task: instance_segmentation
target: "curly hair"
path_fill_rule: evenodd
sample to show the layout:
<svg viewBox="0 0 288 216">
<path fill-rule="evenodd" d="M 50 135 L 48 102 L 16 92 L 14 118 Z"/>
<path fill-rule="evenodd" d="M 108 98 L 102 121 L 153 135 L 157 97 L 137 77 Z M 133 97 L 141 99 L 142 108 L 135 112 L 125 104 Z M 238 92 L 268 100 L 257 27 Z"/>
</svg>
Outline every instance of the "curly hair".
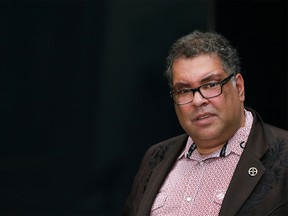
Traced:
<svg viewBox="0 0 288 216">
<path fill-rule="evenodd" d="M 236 49 L 232 47 L 231 43 L 227 39 L 221 35 L 214 32 L 201 32 L 197 30 L 185 36 L 184 36 L 179 39 L 171 46 L 167 60 L 167 65 L 165 73 L 165 77 L 168 79 L 168 83 L 171 89 L 173 80 L 172 74 L 172 67 L 174 60 L 185 57 L 186 58 L 191 58 L 196 57 L 200 55 L 206 54 L 211 55 L 216 54 L 220 58 L 224 71 L 229 75 L 233 73 L 239 73 L 241 68 L 240 67 L 240 60 Z"/>
</svg>

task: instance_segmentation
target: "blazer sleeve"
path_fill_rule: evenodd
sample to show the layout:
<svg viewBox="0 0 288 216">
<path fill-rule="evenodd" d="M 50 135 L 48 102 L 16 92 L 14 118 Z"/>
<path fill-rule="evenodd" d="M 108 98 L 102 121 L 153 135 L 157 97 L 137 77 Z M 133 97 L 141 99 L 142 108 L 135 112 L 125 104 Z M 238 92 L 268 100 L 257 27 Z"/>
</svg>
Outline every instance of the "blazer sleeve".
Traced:
<svg viewBox="0 0 288 216">
<path fill-rule="evenodd" d="M 141 201 L 143 195 L 146 189 L 147 184 L 149 180 L 149 176 L 151 175 L 152 171 L 151 162 L 150 162 L 152 160 L 153 152 L 155 152 L 157 148 L 157 145 L 155 145 L 150 148 L 145 154 L 143 158 L 138 171 L 135 176 L 130 194 L 127 199 L 123 209 L 122 214 L 124 216 L 128 216 L 135 215 Z"/>
</svg>

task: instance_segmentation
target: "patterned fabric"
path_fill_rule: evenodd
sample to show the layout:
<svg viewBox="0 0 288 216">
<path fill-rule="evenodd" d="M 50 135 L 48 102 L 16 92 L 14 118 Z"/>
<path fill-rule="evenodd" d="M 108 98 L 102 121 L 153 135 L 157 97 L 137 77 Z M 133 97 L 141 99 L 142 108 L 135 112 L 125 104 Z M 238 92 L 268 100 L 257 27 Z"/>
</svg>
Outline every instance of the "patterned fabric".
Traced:
<svg viewBox="0 0 288 216">
<path fill-rule="evenodd" d="M 188 140 L 184 150 L 179 157 L 176 163 L 161 188 L 155 200 L 151 210 L 151 216 L 187 215 L 200 216 L 218 215 L 227 189 L 243 150 L 251 129 L 253 121 L 253 117 L 251 113 L 245 110 L 246 118 L 245 127 L 240 128 L 228 142 L 225 157 L 219 157 L 221 149 L 213 154 L 203 157 L 196 149 L 192 154 L 190 158 L 185 157 L 193 141 L 190 137 Z"/>
</svg>

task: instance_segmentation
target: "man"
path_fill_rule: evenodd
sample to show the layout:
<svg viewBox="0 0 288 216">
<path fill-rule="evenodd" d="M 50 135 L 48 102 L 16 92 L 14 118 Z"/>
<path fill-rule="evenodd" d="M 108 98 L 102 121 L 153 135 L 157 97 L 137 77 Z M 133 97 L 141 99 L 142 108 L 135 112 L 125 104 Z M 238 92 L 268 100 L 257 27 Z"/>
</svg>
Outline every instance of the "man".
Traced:
<svg viewBox="0 0 288 216">
<path fill-rule="evenodd" d="M 167 68 L 166 73 L 171 89 L 170 93 L 175 105 L 176 114 L 182 127 L 186 133 L 162 142 L 151 147 L 145 155 L 134 181 L 131 193 L 124 208 L 123 215 L 153 215 L 191 215 L 195 216 L 220 215 L 226 216 L 237 215 L 288 215 L 288 132 L 264 123 L 256 112 L 244 106 L 244 81 L 240 71 L 239 59 L 236 51 L 224 37 L 215 33 L 204 33 L 197 31 L 181 38 L 172 45 L 167 61 Z"/>
</svg>

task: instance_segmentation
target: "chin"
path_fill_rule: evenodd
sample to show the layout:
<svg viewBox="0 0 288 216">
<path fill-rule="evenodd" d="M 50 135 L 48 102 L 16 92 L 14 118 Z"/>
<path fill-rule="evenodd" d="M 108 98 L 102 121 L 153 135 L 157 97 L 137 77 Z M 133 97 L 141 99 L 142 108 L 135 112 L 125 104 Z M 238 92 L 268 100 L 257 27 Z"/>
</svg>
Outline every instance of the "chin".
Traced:
<svg viewBox="0 0 288 216">
<path fill-rule="evenodd" d="M 214 128 L 215 129 L 208 129 L 206 130 L 204 129 L 195 128 L 191 130 L 190 129 L 191 133 L 187 133 L 190 134 L 191 137 L 194 141 L 193 137 L 198 140 L 207 140 L 205 141 L 212 140 L 216 140 L 220 138 L 223 133 L 218 131 Z M 200 130 L 202 131 L 199 133 L 195 133 L 195 131 L 199 131 Z M 193 132 L 194 130 L 194 134 Z"/>
</svg>

